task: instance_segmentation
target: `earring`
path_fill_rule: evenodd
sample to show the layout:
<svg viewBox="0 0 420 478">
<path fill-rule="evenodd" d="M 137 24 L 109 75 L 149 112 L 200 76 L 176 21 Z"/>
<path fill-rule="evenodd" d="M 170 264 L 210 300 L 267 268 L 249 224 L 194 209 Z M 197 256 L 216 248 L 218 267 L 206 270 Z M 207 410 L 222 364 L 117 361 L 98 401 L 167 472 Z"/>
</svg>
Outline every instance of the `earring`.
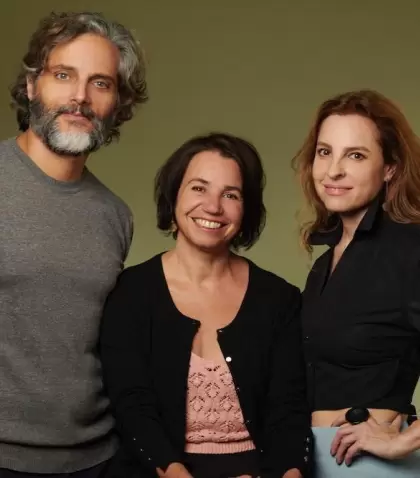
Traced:
<svg viewBox="0 0 420 478">
<path fill-rule="evenodd" d="M 384 211 L 387 211 L 387 207 L 389 191 L 389 180 L 387 179 L 384 181 L 385 185 L 385 192 L 383 206 L 382 206 Z"/>
</svg>

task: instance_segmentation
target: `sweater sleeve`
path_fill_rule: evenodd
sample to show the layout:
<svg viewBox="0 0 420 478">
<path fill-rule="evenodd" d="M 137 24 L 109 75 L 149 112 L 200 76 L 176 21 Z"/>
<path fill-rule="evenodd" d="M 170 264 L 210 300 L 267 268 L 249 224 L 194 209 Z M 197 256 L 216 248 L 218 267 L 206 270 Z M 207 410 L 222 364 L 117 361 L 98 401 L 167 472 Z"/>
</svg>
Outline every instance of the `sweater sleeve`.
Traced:
<svg viewBox="0 0 420 478">
<path fill-rule="evenodd" d="M 151 371 L 149 367 L 151 327 L 151 310 L 147 299 L 153 285 L 141 279 L 135 268 L 129 268 L 122 272 L 113 291 L 107 299 L 102 320 L 99 347 L 103 370 L 105 387 L 110 399 L 112 408 L 116 421 L 116 426 L 125 447 L 132 457 L 151 470 L 158 468 L 165 470 L 169 464 L 181 461 L 169 440 L 161 423 L 151 378 Z"/>
<path fill-rule="evenodd" d="M 271 357 L 271 364 L 270 379 L 266 407 L 262 469 L 262 478 L 282 477 L 285 472 L 295 468 L 299 470 L 303 477 L 310 476 L 313 438 L 310 426 L 310 413 L 306 398 L 305 388 L 306 384 L 301 338 L 300 319 L 300 293 L 298 289 L 293 287 L 292 292 L 274 327 Z"/>
</svg>

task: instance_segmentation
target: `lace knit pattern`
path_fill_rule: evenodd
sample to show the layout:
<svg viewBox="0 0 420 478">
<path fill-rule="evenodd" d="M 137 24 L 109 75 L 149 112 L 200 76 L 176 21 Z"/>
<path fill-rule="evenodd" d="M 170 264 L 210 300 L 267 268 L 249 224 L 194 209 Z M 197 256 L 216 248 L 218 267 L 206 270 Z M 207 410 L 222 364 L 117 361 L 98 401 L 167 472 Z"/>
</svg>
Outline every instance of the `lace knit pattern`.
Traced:
<svg viewBox="0 0 420 478">
<path fill-rule="evenodd" d="M 212 454 L 233 453 L 251 450 L 255 448 L 244 422 L 242 412 L 230 371 L 226 363 L 218 363 L 204 359 L 192 353 L 191 357 L 188 381 L 186 429 L 186 453 L 208 453 Z"/>
</svg>

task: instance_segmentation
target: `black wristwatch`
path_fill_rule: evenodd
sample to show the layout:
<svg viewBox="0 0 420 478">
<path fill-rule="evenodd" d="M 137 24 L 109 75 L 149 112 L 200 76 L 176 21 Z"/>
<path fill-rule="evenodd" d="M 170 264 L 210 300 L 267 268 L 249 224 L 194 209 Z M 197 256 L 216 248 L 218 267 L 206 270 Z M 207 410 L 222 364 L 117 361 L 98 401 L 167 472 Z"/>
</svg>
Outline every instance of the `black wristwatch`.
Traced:
<svg viewBox="0 0 420 478">
<path fill-rule="evenodd" d="M 354 425 L 367 421 L 370 416 L 370 413 L 368 409 L 363 407 L 352 407 L 346 412 L 345 417 L 346 421 L 353 425 Z"/>
</svg>

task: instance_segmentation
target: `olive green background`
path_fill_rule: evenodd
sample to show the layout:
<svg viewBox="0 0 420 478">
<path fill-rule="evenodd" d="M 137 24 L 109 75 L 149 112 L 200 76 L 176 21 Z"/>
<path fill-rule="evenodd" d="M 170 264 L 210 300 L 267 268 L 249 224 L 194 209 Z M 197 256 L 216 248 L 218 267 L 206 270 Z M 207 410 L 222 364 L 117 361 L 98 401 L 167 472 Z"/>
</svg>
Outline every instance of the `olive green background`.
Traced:
<svg viewBox="0 0 420 478">
<path fill-rule="evenodd" d="M 283 276 L 296 285 L 303 287 L 310 260 L 298 246 L 296 214 L 301 203 L 299 192 L 289 163 L 307 131 L 316 107 L 329 96 L 346 90 L 365 87 L 377 89 L 399 103 L 416 130 L 420 134 L 420 24 L 420 2 L 413 0 L 288 0 L 213 0 L 132 0 L 105 1 L 16 0 L 2 3 L 0 36 L 2 71 L 0 78 L 0 95 L 2 138 L 16 133 L 15 119 L 9 108 L 8 86 L 13 80 L 30 34 L 41 17 L 53 10 L 90 10 L 101 11 L 133 29 L 147 53 L 150 101 L 139 110 L 135 119 L 123 127 L 120 143 L 104 149 L 89 160 L 90 168 L 132 207 L 135 217 L 135 236 L 128 263 L 133 265 L 170 246 L 172 242 L 156 230 L 152 191 L 154 174 L 159 166 L 175 148 L 191 136 L 215 130 L 222 130 L 241 135 L 254 142 L 263 157 L 267 178 L 265 201 L 268 211 L 267 226 L 259 242 L 247 255 L 260 265 Z M 420 389 L 416 402 L 420 408 Z"/>
</svg>

